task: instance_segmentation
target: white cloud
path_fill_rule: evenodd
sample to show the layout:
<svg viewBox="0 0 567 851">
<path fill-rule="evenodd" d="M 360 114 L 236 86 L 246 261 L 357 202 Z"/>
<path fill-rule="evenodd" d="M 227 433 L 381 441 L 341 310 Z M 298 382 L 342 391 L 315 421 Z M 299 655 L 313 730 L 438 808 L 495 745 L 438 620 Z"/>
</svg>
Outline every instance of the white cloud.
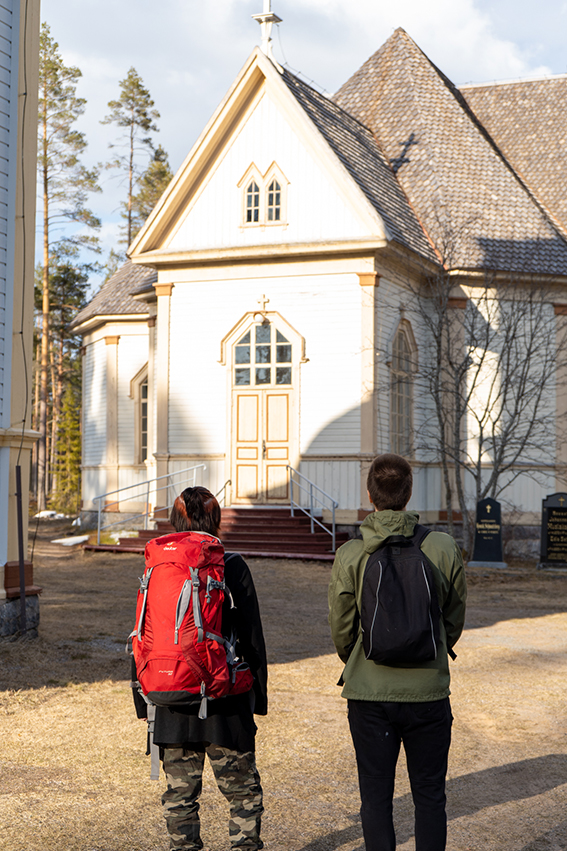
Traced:
<svg viewBox="0 0 567 851">
<path fill-rule="evenodd" d="M 88 137 L 87 165 L 109 158 L 108 143 L 115 137 L 115 129 L 98 123 L 107 114 L 107 101 L 118 96 L 118 82 L 133 65 L 141 75 L 161 113 L 159 141 L 168 152 L 174 170 L 182 162 L 254 46 L 259 43 L 260 29 L 250 16 L 262 9 L 262 0 L 161 0 L 82 0 L 69 15 L 69 0 L 42 0 L 42 18 L 49 22 L 67 64 L 77 64 L 83 72 L 78 94 L 87 98 L 88 108 L 79 125 Z M 272 7 L 284 21 L 274 32 L 274 54 L 333 92 L 401 25 L 435 64 L 456 83 L 508 78 L 551 72 L 552 62 L 547 63 L 546 45 L 556 45 L 556 72 L 564 70 L 564 51 L 557 52 L 557 35 L 552 26 L 537 30 L 537 46 L 532 30 L 539 19 L 538 5 L 530 2 L 514 16 L 514 41 L 501 26 L 510 20 L 508 0 L 407 0 L 403 3 L 381 0 L 272 0 Z M 123 193 L 117 181 L 104 174 L 104 192 L 92 197 L 92 206 L 105 223 L 104 238 L 105 250 L 113 240 L 120 217 L 117 211 Z M 564 12 L 566 0 L 545 0 L 546 14 Z"/>
</svg>

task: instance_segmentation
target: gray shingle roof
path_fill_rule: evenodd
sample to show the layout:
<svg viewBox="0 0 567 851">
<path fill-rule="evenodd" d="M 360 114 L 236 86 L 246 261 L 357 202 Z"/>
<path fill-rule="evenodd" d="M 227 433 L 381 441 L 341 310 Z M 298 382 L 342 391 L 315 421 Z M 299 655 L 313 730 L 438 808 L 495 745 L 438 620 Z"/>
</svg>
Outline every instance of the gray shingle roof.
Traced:
<svg viewBox="0 0 567 851">
<path fill-rule="evenodd" d="M 148 309 L 146 304 L 131 297 L 133 292 L 157 281 L 157 272 L 150 267 L 137 265 L 128 260 L 124 265 L 117 270 L 103 285 L 90 302 L 77 314 L 70 327 L 75 328 L 86 321 L 97 316 L 136 314 L 146 314 Z"/>
<path fill-rule="evenodd" d="M 436 68 L 402 29 L 398 29 L 390 38 L 345 84 L 334 96 L 334 101 L 372 130 L 393 167 L 397 177 L 419 218 L 448 266 L 452 267 L 567 274 L 567 243 L 476 118 L 455 86 Z"/>
<path fill-rule="evenodd" d="M 508 160 L 561 228 L 567 235 L 567 195 L 566 186 L 567 164 L 567 74 L 562 76 L 532 80 L 459 87 L 461 92 L 477 117 L 492 136 Z"/>
<path fill-rule="evenodd" d="M 370 202 L 383 219 L 390 233 L 396 241 L 432 260 L 437 260 L 434 250 L 394 175 L 391 167 L 370 130 L 336 104 L 284 69 L 283 78 L 286 84 Z"/>
</svg>

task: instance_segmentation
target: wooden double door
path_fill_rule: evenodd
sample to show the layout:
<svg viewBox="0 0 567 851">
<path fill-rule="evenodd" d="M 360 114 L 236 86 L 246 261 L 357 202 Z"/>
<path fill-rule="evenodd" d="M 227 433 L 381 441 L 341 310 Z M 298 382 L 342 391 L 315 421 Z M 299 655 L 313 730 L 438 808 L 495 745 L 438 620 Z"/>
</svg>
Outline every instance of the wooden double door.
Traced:
<svg viewBox="0 0 567 851">
<path fill-rule="evenodd" d="M 270 504 L 284 503 L 289 500 L 288 473 L 285 466 L 289 464 L 292 435 L 292 388 L 234 389 L 232 411 L 232 452 L 233 456 L 232 485 L 233 503 Z"/>
</svg>

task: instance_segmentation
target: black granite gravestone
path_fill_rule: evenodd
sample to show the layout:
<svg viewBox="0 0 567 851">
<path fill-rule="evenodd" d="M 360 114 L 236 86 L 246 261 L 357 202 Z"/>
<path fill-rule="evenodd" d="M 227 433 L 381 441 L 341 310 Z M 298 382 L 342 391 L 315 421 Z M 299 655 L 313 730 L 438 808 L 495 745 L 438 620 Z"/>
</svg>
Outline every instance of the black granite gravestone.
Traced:
<svg viewBox="0 0 567 851">
<path fill-rule="evenodd" d="M 567 564 L 567 493 L 556 493 L 547 497 L 542 503 L 541 557 L 541 564 Z"/>
<path fill-rule="evenodd" d="M 469 562 L 469 566 L 484 566 L 489 565 L 500 567 L 507 567 L 503 560 L 501 513 L 501 507 L 499 502 L 492 498 L 487 498 L 477 503 L 473 559 Z"/>
</svg>

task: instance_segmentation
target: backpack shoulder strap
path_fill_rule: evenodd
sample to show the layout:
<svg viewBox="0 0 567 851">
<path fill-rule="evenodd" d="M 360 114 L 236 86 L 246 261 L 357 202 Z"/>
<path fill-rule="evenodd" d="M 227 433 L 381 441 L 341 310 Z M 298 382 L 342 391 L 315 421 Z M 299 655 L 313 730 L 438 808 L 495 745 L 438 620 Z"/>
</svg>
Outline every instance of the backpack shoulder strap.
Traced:
<svg viewBox="0 0 567 851">
<path fill-rule="evenodd" d="M 431 530 L 429 528 L 422 525 L 418 523 L 416 524 L 412 538 L 413 542 L 417 547 L 421 547 L 421 545 L 425 539 L 429 534 Z"/>
</svg>

